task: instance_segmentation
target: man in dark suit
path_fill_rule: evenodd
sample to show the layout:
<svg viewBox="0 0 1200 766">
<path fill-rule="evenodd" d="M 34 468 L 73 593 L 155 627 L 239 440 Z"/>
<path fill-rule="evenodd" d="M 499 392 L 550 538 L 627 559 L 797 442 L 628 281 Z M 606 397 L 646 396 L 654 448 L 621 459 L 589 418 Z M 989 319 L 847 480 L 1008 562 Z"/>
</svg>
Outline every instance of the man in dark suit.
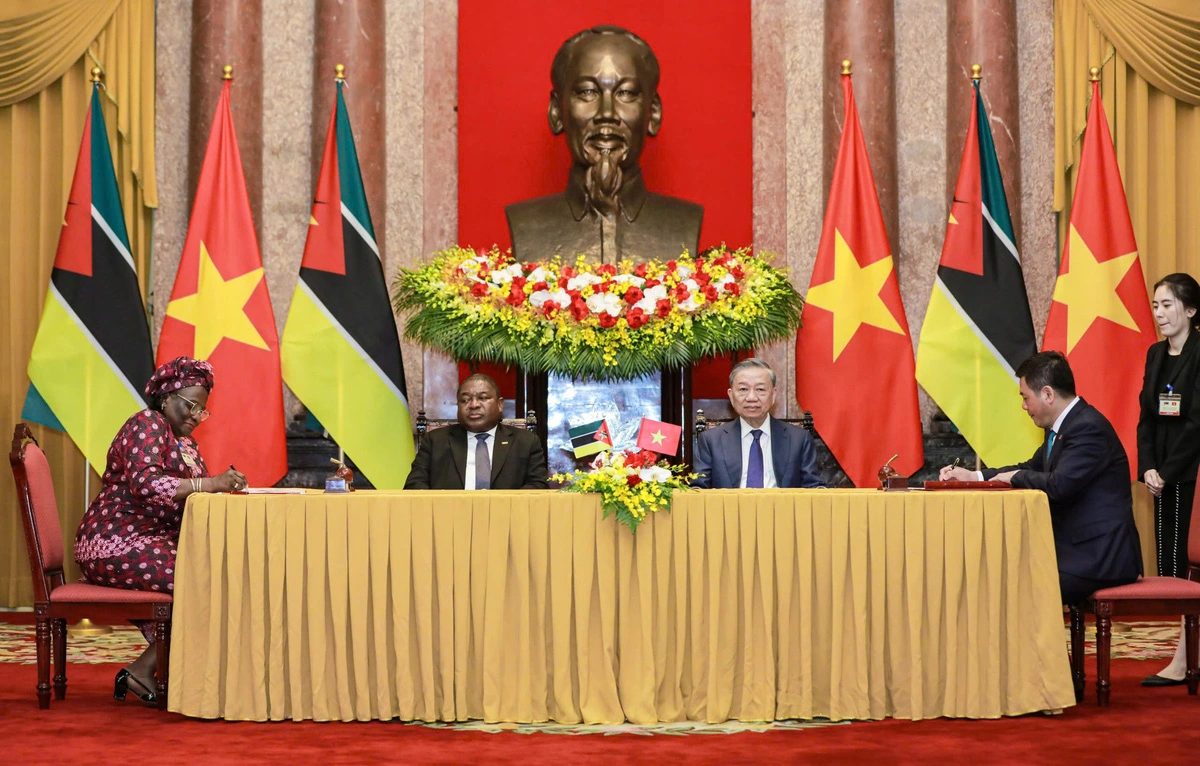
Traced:
<svg viewBox="0 0 1200 766">
<path fill-rule="evenodd" d="M 771 417 L 770 412 L 776 393 L 776 375 L 767 363 L 753 358 L 738 363 L 731 372 L 728 394 L 732 406 L 738 417 L 730 422 L 702 433 L 697 442 L 693 471 L 701 475 L 692 485 L 704 488 L 812 488 L 824 486 L 816 467 L 815 449 L 811 437 L 805 430 Z"/>
<path fill-rule="evenodd" d="M 1009 483 L 1016 488 L 1044 490 L 1049 500 L 1063 603 L 1076 605 L 1097 590 L 1134 582 L 1142 572 L 1140 541 L 1132 513 L 1130 468 L 1126 452 L 1111 424 L 1103 414 L 1076 395 L 1074 376 L 1064 355 L 1049 350 L 1033 355 L 1016 370 L 1024 407 L 1036 425 L 1046 430 L 1046 441 L 1028 461 L 1012 466 L 978 472 L 946 466 L 939 475 L 944 480 L 991 480 Z"/>
<path fill-rule="evenodd" d="M 548 485 L 547 463 L 540 441 L 534 433 L 500 423 L 503 400 L 493 379 L 486 375 L 474 374 L 463 381 L 458 390 L 458 424 L 432 431 L 425 436 L 414 460 L 404 489 L 546 489 Z"/>
</svg>

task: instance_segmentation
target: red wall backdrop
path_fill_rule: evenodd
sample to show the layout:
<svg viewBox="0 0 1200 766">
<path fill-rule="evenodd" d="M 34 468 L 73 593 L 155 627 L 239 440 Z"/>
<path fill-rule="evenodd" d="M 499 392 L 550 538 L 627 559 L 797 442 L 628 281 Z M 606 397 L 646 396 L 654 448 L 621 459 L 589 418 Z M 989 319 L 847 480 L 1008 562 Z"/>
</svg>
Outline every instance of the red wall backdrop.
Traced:
<svg viewBox="0 0 1200 766">
<path fill-rule="evenodd" d="M 489 0 L 459 0 L 458 77 L 459 244 L 476 247 L 511 246 L 503 208 L 507 203 L 563 190 L 571 161 L 563 136 L 552 136 L 545 118 L 550 89 L 549 66 L 561 42 L 586 27 L 613 23 L 637 33 L 651 45 L 660 61 L 663 122 L 659 135 L 648 140 L 640 162 L 649 190 L 699 202 L 705 209 L 700 247 L 721 244 L 737 247 L 752 244 L 752 80 L 750 4 L 748 0 L 658 0 L 601 10 L 596 2 L 556 0 L 517 0 L 506 4 Z M 720 362 L 694 377 L 695 397 L 724 396 L 726 385 Z M 511 375 L 496 375 L 508 397 L 512 395 Z"/>
</svg>

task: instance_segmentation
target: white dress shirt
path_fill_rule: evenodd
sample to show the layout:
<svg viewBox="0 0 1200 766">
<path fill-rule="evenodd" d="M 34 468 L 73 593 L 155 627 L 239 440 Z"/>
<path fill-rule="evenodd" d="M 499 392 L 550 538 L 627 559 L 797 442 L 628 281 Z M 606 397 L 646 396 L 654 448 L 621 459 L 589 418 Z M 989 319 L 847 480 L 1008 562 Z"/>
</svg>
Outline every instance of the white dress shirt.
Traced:
<svg viewBox="0 0 1200 766">
<path fill-rule="evenodd" d="M 466 436 L 467 444 L 464 490 L 476 490 L 476 451 L 478 443 L 477 433 L 468 431 Z M 490 464 L 494 455 L 496 425 L 487 432 L 488 438 L 486 442 Z"/>
<path fill-rule="evenodd" d="M 1067 415 L 1080 400 L 1077 395 L 1064 409 L 1056 419 L 1052 426 L 1051 431 L 1056 434 L 1054 445 L 1058 445 L 1058 436 L 1062 425 Z M 976 480 L 983 481 L 983 475 L 981 471 L 976 471 Z M 1045 457 L 1048 465 L 1049 453 Z M 1052 444 L 1051 453 L 1054 447 Z"/>
<path fill-rule="evenodd" d="M 763 488 L 774 488 L 778 486 L 776 477 L 774 473 L 771 445 L 770 415 L 759 428 L 762 432 L 759 442 L 763 455 Z M 751 431 L 755 428 L 743 418 L 739 418 L 741 430 L 742 466 L 739 487 L 744 489 L 747 485 L 750 452 L 754 439 Z"/>
</svg>

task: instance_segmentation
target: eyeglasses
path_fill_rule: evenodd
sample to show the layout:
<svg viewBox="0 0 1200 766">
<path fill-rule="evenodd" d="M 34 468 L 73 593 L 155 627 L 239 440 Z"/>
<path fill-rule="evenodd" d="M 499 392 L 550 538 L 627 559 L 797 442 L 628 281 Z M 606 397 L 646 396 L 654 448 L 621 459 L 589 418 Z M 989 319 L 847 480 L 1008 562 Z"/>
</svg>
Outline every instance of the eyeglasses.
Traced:
<svg viewBox="0 0 1200 766">
<path fill-rule="evenodd" d="M 199 403 L 191 400 L 177 393 L 173 394 L 189 405 L 188 411 L 190 415 L 198 417 L 199 421 L 203 422 L 209 418 L 210 414 L 208 410 L 201 407 Z"/>
</svg>

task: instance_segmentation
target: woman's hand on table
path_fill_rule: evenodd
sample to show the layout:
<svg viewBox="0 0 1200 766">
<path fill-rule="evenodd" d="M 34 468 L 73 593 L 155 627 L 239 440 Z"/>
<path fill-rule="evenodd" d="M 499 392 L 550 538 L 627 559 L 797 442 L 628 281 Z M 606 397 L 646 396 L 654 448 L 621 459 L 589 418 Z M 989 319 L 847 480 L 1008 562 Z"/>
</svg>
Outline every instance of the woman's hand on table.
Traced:
<svg viewBox="0 0 1200 766">
<path fill-rule="evenodd" d="M 232 467 L 221 474 L 205 479 L 205 485 L 204 490 L 211 492 L 229 492 L 243 490 L 248 486 L 247 480 L 244 474 L 243 474 Z"/>
</svg>

